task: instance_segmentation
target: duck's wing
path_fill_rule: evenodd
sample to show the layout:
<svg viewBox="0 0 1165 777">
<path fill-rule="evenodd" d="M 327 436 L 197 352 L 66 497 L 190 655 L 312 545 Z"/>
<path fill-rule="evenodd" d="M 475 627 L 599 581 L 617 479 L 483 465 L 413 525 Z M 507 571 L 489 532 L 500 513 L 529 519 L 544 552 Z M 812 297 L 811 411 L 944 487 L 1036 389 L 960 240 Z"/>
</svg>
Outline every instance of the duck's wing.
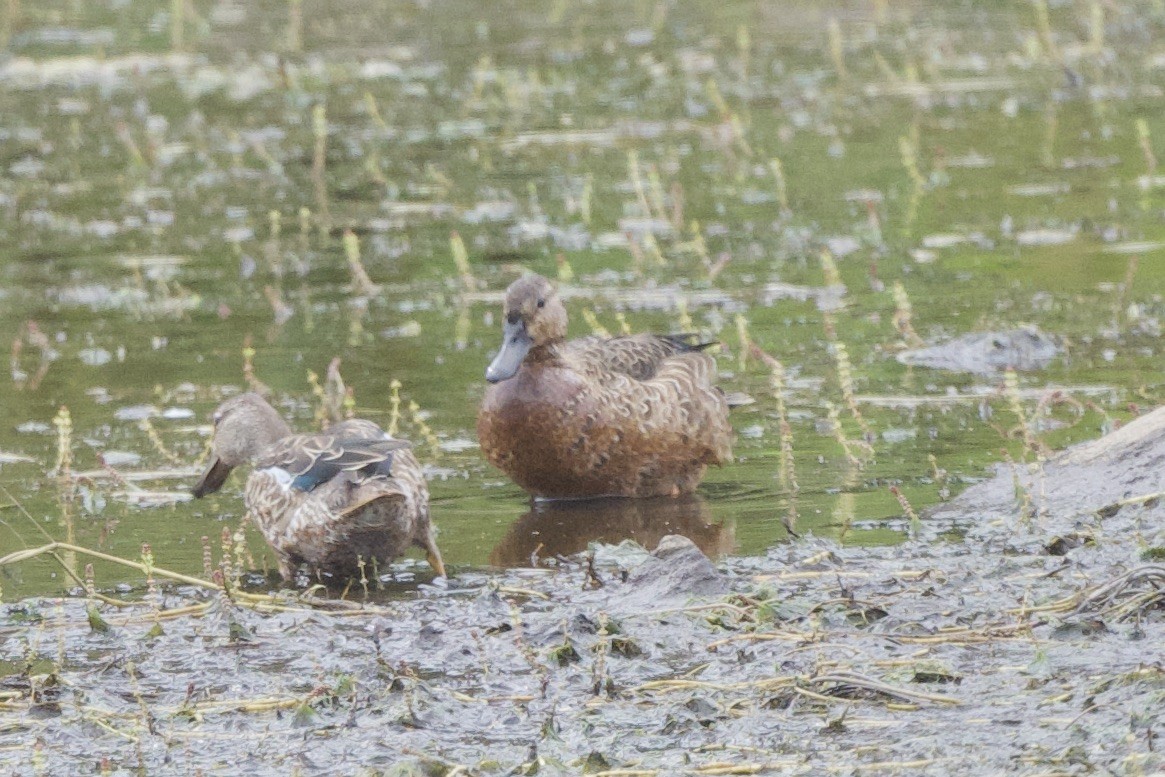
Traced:
<svg viewBox="0 0 1165 777">
<path fill-rule="evenodd" d="M 303 497 L 299 507 L 279 528 L 278 540 L 308 562 L 338 574 L 358 574 L 356 557 L 385 564 L 405 551 L 411 543 L 428 551 L 430 563 L 440 576 L 446 575 L 440 552 L 436 545 L 429 516 L 429 495 L 422 468 L 410 449 L 402 448 L 393 452 L 391 477 L 369 477 L 361 473 L 342 472 Z"/>
<path fill-rule="evenodd" d="M 369 420 L 357 418 L 351 418 L 331 424 L 324 430 L 324 434 L 343 439 L 358 439 L 373 440 L 388 439 L 387 433 L 377 424 Z"/>
<path fill-rule="evenodd" d="M 591 373 L 614 372 L 643 381 L 652 379 L 666 359 L 681 353 L 700 351 L 714 345 L 715 341 L 702 342 L 696 333 L 665 335 L 638 334 L 607 338 L 595 336 L 571 341 L 567 346 L 567 357 L 579 371 Z"/>
<path fill-rule="evenodd" d="M 394 453 L 411 446 L 407 441 L 394 439 L 367 439 L 321 434 L 317 435 L 293 435 L 278 442 L 266 450 L 255 464 L 256 470 L 275 468 L 282 470 L 291 478 L 291 486 L 302 491 L 310 491 L 343 473 L 352 473 L 364 477 L 391 476 Z"/>
<path fill-rule="evenodd" d="M 732 429 L 728 417 L 728 403 L 723 391 L 716 384 L 716 365 L 714 359 L 706 353 L 688 351 L 669 356 L 661 361 L 654 376 L 633 386 L 613 380 L 605 384 L 600 401 L 618 407 L 617 416 L 637 419 L 635 424 L 660 444 L 659 456 L 682 454 L 709 464 L 722 464 L 731 460 Z"/>
</svg>

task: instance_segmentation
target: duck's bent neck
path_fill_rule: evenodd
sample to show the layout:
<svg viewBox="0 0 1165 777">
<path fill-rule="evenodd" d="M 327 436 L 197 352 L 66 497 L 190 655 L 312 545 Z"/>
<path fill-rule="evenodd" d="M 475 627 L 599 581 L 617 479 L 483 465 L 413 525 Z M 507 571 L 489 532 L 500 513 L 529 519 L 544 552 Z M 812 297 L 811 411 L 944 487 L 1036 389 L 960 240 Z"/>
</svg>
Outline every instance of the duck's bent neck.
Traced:
<svg viewBox="0 0 1165 777">
<path fill-rule="evenodd" d="M 562 364 L 561 346 L 563 342 L 561 339 L 540 344 L 532 347 L 523 360 L 523 365 L 542 367 L 558 366 Z"/>
</svg>

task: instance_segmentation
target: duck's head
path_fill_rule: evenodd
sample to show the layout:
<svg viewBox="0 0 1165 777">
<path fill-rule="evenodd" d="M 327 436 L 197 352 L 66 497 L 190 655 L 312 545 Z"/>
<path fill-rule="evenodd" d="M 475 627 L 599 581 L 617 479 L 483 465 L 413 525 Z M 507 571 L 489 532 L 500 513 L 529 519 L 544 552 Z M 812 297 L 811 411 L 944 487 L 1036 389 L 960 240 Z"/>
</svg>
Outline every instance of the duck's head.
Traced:
<svg viewBox="0 0 1165 777">
<path fill-rule="evenodd" d="M 517 373 L 527 353 L 532 348 L 561 340 L 566 336 L 567 314 L 555 288 L 545 277 L 531 273 L 513 282 L 508 288 L 505 300 L 502 347 L 486 371 L 486 379 L 491 383 L 496 383 L 512 377 Z"/>
<path fill-rule="evenodd" d="M 291 430 L 275 409 L 257 393 L 249 392 L 231 398 L 220 404 L 213 413 L 214 433 L 211 456 L 207 467 L 192 490 L 193 495 L 197 498 L 219 491 L 232 469 L 254 459 L 262 451 L 275 442 L 291 434 Z"/>
</svg>

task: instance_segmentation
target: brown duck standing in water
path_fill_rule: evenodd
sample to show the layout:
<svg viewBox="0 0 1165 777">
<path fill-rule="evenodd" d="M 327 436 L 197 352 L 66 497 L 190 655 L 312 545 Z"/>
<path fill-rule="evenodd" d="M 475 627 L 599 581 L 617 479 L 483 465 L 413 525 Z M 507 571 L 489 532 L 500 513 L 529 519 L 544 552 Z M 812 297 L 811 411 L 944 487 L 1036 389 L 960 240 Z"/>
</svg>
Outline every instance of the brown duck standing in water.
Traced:
<svg viewBox="0 0 1165 777">
<path fill-rule="evenodd" d="M 213 414 L 215 427 L 211 462 L 192 491 L 197 498 L 219 490 L 233 468 L 248 463 L 254 467 L 245 485 L 245 503 L 263 535 L 278 557 L 281 575 L 290 580 L 298 567 L 306 563 L 312 574 L 323 573 L 342 578 L 360 575 L 358 559 L 362 559 L 370 576 L 378 565 L 386 565 L 413 544 L 427 551 L 429 562 L 440 577 L 446 575 L 430 522 L 428 489 L 421 468 L 407 441 L 394 439 L 372 422 L 354 418 L 331 425 L 323 434 L 294 435 L 282 417 L 258 394 L 246 393 L 224 401 Z"/>
<path fill-rule="evenodd" d="M 487 458 L 533 496 L 549 498 L 612 496 L 642 497 L 688 493 L 696 488 L 708 465 L 731 461 L 731 434 L 726 397 L 714 384 L 715 361 L 691 335 L 596 337 L 566 341 L 567 313 L 554 287 L 542 276 L 528 274 L 511 284 L 506 293 L 503 346 L 485 373 L 489 383 L 477 421 L 478 436 Z"/>
</svg>

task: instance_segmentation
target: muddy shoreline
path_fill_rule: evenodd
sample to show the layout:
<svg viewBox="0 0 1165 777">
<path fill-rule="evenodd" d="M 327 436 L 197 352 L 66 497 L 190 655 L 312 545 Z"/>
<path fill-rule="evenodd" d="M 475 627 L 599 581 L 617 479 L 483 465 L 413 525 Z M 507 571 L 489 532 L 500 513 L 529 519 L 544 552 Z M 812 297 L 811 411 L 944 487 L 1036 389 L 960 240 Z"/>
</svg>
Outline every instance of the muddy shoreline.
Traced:
<svg viewBox="0 0 1165 777">
<path fill-rule="evenodd" d="M 121 608 L 80 598 L 35 599 L 3 606 L 0 657 L 9 672 L 0 683 L 0 768 L 16 774 L 110 773 L 505 774 L 973 773 L 1148 773 L 1165 766 L 1156 744 L 1165 679 L 1162 667 L 1165 516 L 1158 499 L 1165 410 L 1143 416 L 1110 436 L 988 480 L 923 517 L 921 536 L 899 547 L 857 548 L 811 537 L 715 565 L 685 538 L 666 538 L 653 555 L 631 545 L 607 546 L 536 569 L 455 575 L 448 588 L 419 584 L 414 598 L 337 610 L 274 598 L 261 604 L 185 587 L 164 589 L 149 600 Z"/>
</svg>

